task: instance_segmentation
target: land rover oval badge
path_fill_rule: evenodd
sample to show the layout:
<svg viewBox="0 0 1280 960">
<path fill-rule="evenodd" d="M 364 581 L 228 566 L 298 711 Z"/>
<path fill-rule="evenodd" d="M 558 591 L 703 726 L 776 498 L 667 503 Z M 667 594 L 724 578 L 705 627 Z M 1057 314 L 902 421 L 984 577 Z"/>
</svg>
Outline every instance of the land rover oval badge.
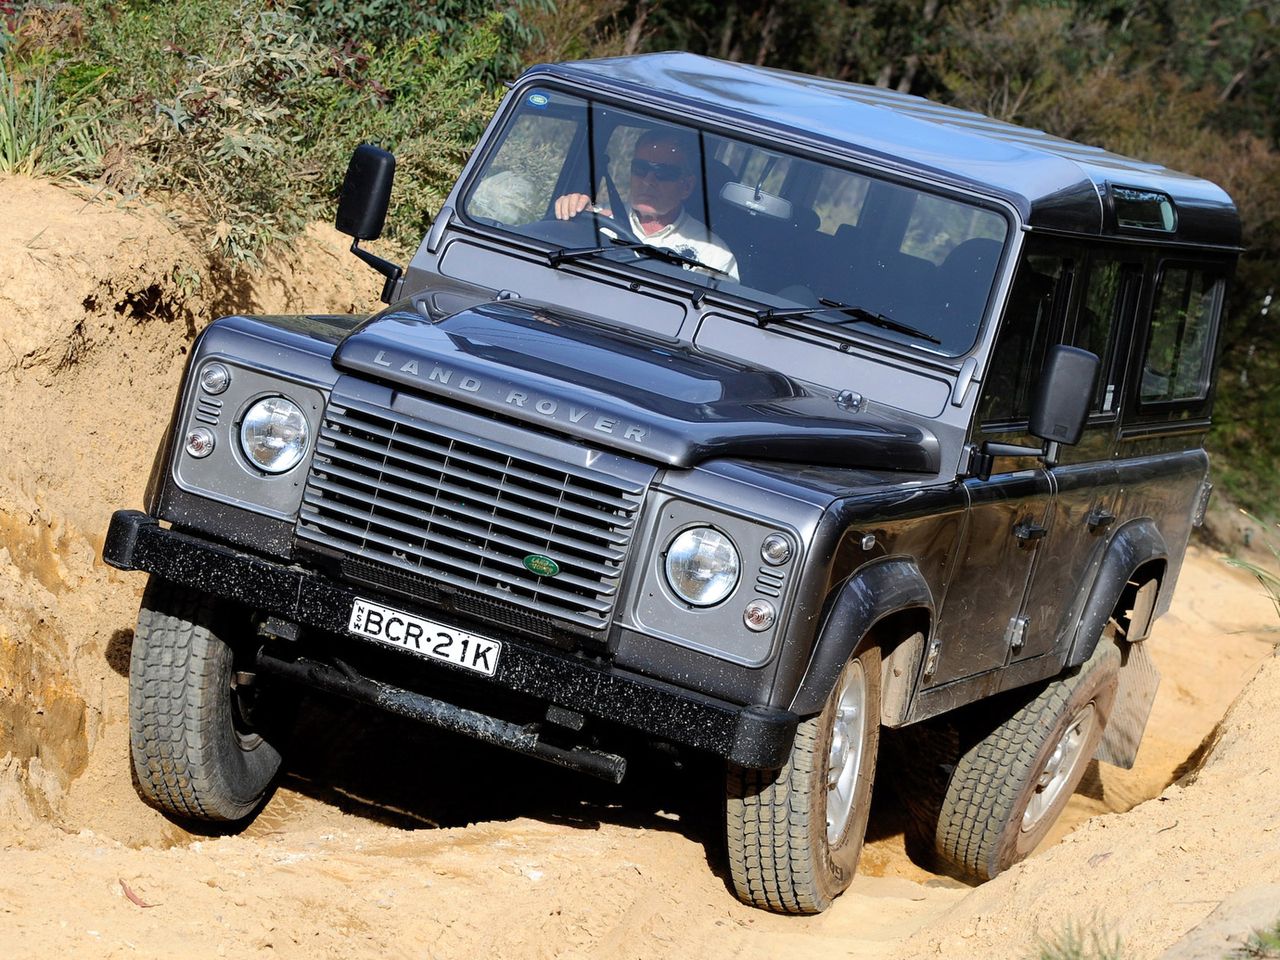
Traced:
<svg viewBox="0 0 1280 960">
<path fill-rule="evenodd" d="M 524 557 L 522 562 L 525 568 L 539 577 L 555 577 L 560 571 L 560 567 L 555 561 L 548 557 L 541 555 L 532 554 Z"/>
</svg>

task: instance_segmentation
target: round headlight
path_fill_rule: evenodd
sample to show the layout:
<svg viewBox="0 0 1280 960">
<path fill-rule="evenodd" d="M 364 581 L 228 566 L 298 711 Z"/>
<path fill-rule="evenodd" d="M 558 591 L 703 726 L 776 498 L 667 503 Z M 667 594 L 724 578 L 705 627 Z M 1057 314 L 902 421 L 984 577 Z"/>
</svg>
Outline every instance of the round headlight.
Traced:
<svg viewBox="0 0 1280 960">
<path fill-rule="evenodd" d="M 282 473 L 298 465 L 306 452 L 309 436 L 308 426 L 302 410 L 290 400 L 279 396 L 265 398 L 253 404 L 246 413 L 240 429 L 240 441 L 243 452 L 251 463 L 268 473 Z"/>
<path fill-rule="evenodd" d="M 683 601 L 696 606 L 709 606 L 719 602 L 729 595 L 738 581 L 740 563 L 738 552 L 730 539 L 718 531 L 708 527 L 695 527 L 683 531 L 673 539 L 668 548 L 665 564 L 666 577 L 671 588 Z"/>
</svg>

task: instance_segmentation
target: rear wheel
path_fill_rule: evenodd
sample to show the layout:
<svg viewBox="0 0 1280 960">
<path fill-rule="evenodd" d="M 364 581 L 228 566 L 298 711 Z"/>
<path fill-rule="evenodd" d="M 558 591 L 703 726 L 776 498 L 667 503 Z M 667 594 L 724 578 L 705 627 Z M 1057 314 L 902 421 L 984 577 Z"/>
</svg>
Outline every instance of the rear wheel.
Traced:
<svg viewBox="0 0 1280 960">
<path fill-rule="evenodd" d="M 735 892 L 744 902 L 783 913 L 809 914 L 823 911 L 851 883 L 861 851 L 868 817 L 879 739 L 880 658 L 878 649 L 869 648 L 846 665 L 821 713 L 800 723 L 788 761 L 780 770 L 758 770 L 730 767 L 727 786 L 727 834 L 730 870 Z"/>
<path fill-rule="evenodd" d="M 138 786 L 144 798 L 165 812 L 178 816 L 214 821 L 238 821 L 253 813 L 266 795 L 282 762 L 279 751 L 252 720 L 256 717 L 249 675 L 239 668 L 231 641 L 248 636 L 249 617 L 213 597 L 152 577 L 144 595 L 132 646 L 130 670 L 130 744 Z"/>
<path fill-rule="evenodd" d="M 979 882 L 992 878 L 1028 856 L 1043 839 L 1069 801 L 1096 750 L 1109 717 L 1118 684 L 1120 655 L 1115 643 L 1104 637 L 1092 657 L 1076 671 L 1052 682 L 959 756 L 942 797 L 936 833 L 936 851 L 946 864 L 966 879 Z"/>
</svg>

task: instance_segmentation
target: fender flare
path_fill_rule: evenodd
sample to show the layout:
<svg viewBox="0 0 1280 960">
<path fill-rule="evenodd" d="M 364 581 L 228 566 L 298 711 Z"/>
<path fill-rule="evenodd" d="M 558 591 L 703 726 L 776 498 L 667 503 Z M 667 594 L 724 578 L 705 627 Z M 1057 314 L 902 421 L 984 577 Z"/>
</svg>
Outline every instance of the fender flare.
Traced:
<svg viewBox="0 0 1280 960">
<path fill-rule="evenodd" d="M 792 711 L 802 717 L 814 714 L 821 710 L 841 671 L 874 625 L 891 614 L 913 609 L 924 611 L 932 624 L 934 616 L 934 603 L 931 591 L 914 560 L 902 557 L 888 557 L 876 560 L 860 568 L 839 589 L 820 631 L 803 678 L 790 706 Z M 907 680 L 914 683 L 914 675 Z"/>
<path fill-rule="evenodd" d="M 1169 548 L 1152 518 L 1140 518 L 1127 523 L 1115 532 L 1100 563 L 1099 569 L 1077 625 L 1064 666 L 1073 667 L 1082 664 L 1091 656 L 1131 577 L 1143 565 L 1154 560 L 1169 561 Z"/>
</svg>

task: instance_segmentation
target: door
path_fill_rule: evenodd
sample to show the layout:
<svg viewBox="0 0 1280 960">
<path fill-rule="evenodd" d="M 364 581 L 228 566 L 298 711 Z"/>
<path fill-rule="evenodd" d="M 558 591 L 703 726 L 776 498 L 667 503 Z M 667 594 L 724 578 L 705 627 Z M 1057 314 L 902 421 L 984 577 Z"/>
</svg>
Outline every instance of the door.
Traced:
<svg viewBox="0 0 1280 960">
<path fill-rule="evenodd" d="M 1039 468 L 994 475 L 988 480 L 970 479 L 964 484 L 969 501 L 967 528 L 956 556 L 960 564 L 950 579 L 935 634 L 939 645 L 937 663 L 927 683 L 937 685 L 1000 667 L 1007 662 L 1011 645 L 1023 643 L 1019 623 L 1037 553 L 1049 531 L 1053 498 L 1051 478 L 1046 470 Z"/>
</svg>

